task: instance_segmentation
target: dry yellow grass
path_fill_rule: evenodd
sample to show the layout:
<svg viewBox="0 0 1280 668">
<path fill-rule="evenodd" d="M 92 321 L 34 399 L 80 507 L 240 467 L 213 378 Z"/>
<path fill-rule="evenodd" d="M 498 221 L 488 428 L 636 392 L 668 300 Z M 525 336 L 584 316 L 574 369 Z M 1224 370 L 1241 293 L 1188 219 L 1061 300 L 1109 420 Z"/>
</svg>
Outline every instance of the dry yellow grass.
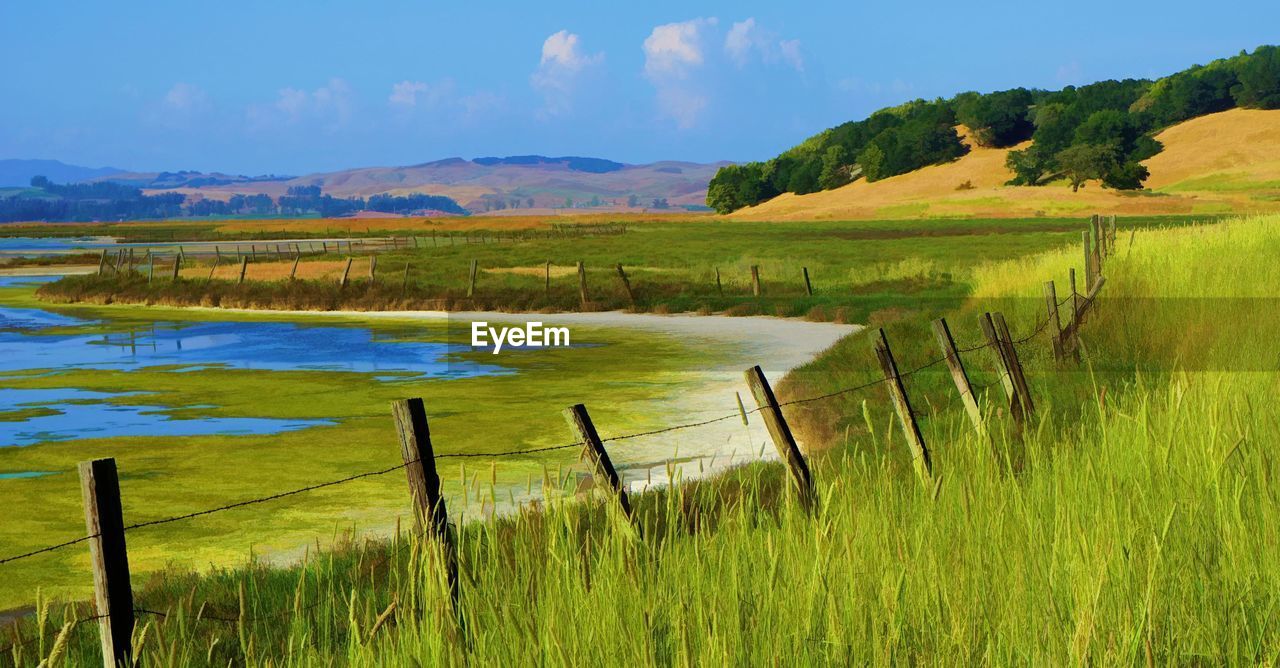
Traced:
<svg viewBox="0 0 1280 668">
<path fill-rule="evenodd" d="M 1280 110 L 1257 110 L 1236 109 L 1193 119 L 1169 128 L 1156 136 L 1166 149 L 1146 162 L 1151 174 L 1146 185 L 1157 190 L 1196 191 L 1202 183 L 1205 190 L 1222 190 L 1213 185 L 1226 181 L 1237 184 L 1246 190 L 1248 185 L 1266 189 L 1266 183 L 1280 181 Z"/>
<path fill-rule="evenodd" d="M 1280 209 L 1280 201 L 1253 196 L 1279 188 L 1280 173 L 1280 111 L 1234 110 L 1188 121 L 1158 134 L 1166 149 L 1146 163 L 1153 174 L 1147 184 L 1155 193 L 1126 193 L 1102 188 L 1094 181 L 1075 194 L 1062 183 L 1035 188 L 1003 186 L 1013 176 L 1004 166 L 1008 150 L 976 147 L 960 159 L 871 183 L 858 181 L 838 189 L 805 195 L 784 194 L 765 203 L 730 214 L 730 218 L 755 220 L 897 219 L 943 217 L 1016 217 L 1076 215 L 1096 210 L 1123 215 L 1181 214 L 1264 211 Z M 957 190 L 967 180 L 974 188 Z"/>
<path fill-rule="evenodd" d="M 330 279 L 334 281 L 339 279 L 345 265 L 345 260 L 309 260 L 298 264 L 296 277 L 300 279 Z M 292 260 L 281 262 L 258 262 L 249 264 L 246 271 L 246 280 L 269 281 L 288 279 L 293 265 Z M 213 278 L 225 280 L 237 280 L 241 265 L 237 262 L 223 262 L 214 271 Z M 210 264 L 184 267 L 181 271 L 182 278 L 190 279 L 204 279 L 210 276 Z M 354 258 L 350 274 L 351 278 L 362 278 L 368 276 L 370 260 L 365 258 Z M 157 275 L 162 274 L 163 270 L 158 268 Z"/>
</svg>

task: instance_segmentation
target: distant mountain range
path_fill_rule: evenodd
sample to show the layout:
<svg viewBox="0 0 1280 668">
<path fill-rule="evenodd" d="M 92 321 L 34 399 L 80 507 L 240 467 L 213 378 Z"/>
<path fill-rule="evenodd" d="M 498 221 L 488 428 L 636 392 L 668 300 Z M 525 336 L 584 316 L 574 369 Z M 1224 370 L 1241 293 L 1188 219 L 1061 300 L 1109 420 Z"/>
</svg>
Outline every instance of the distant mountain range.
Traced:
<svg viewBox="0 0 1280 668">
<path fill-rule="evenodd" d="M 598 158 L 572 156 L 556 157 L 529 155 L 503 157 L 451 158 L 409 166 L 360 168 L 293 177 L 272 175 L 250 176 L 190 171 L 164 172 L 132 172 L 105 168 L 96 170 L 49 161 L 0 160 L 0 186 L 25 186 L 33 175 L 43 175 L 55 182 L 108 181 L 141 188 L 149 194 L 174 191 L 195 198 L 226 200 L 235 195 L 266 194 L 276 198 L 299 186 L 319 186 L 323 193 L 335 197 L 367 197 L 378 194 L 405 195 L 417 193 L 448 196 L 475 213 L 502 211 L 517 213 L 527 209 L 672 207 L 703 208 L 709 181 L 726 162 L 708 164 L 672 161 L 635 165 Z"/>
<path fill-rule="evenodd" d="M 34 176 L 45 176 L 56 183 L 64 183 L 86 181 L 122 173 L 126 170 L 108 167 L 92 168 L 66 164 L 56 160 L 24 159 L 0 159 L 0 187 L 26 187 Z"/>
</svg>

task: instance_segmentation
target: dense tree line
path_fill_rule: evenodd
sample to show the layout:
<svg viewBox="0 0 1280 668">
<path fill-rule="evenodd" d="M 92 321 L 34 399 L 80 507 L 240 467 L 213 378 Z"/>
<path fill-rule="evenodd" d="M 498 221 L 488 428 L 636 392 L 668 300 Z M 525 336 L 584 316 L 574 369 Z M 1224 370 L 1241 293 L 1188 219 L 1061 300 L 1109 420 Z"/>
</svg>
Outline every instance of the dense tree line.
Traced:
<svg viewBox="0 0 1280 668">
<path fill-rule="evenodd" d="M 1155 81 L 1141 79 L 1111 80 L 1053 91 L 1020 88 L 985 94 L 966 92 L 949 99 L 919 100 L 826 130 L 771 160 L 724 166 L 711 181 L 706 204 L 722 213 L 753 205 L 786 192 L 801 194 L 839 187 L 857 178 L 873 181 L 954 159 L 967 151 L 954 129 L 957 123 L 968 127 L 971 139 L 980 146 L 1007 148 L 1033 139 L 1029 147 L 1009 152 L 1007 165 L 1015 175 L 1010 185 L 1038 185 L 1063 177 L 1075 190 L 1093 178 L 1112 189 L 1138 189 L 1149 174 L 1141 162 L 1162 150 L 1152 135 L 1165 127 L 1194 117 L 1238 107 L 1280 109 L 1280 48 L 1267 46 L 1186 70 Z"/>
<path fill-rule="evenodd" d="M 319 215 L 323 217 L 341 217 L 365 210 L 403 214 L 428 211 L 465 215 L 469 212 L 450 197 L 421 194 L 402 196 L 374 195 L 367 201 L 362 198 L 337 198 L 322 193 L 320 186 L 294 186 L 276 200 L 267 194 L 234 195 L 227 200 L 191 198 L 176 192 L 145 196 L 139 188 L 106 181 L 72 184 L 54 184 L 41 175 L 31 180 L 33 190 L 0 199 L 0 222 L 27 221 L 100 221 L 215 216 Z"/>
</svg>

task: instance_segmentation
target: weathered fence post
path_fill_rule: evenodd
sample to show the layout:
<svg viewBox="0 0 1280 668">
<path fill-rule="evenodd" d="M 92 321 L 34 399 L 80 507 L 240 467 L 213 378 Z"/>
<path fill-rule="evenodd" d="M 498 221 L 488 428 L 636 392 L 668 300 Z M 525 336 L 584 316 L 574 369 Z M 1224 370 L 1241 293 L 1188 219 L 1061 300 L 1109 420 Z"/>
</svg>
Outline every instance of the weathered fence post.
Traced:
<svg viewBox="0 0 1280 668">
<path fill-rule="evenodd" d="M 933 329 L 939 346 L 943 352 L 954 383 L 960 395 L 962 403 L 970 420 L 979 434 L 986 437 L 986 430 L 982 414 L 975 397 L 963 363 L 951 332 L 945 318 L 940 318 L 932 322 Z"/>
<path fill-rule="evenodd" d="M 761 288 L 758 265 L 751 265 L 751 271 L 753 290 L 753 295 L 757 297 L 761 295 Z"/>
<path fill-rule="evenodd" d="M 295 259 L 292 265 L 290 275 L 289 277 L 290 281 L 296 280 L 296 274 L 297 270 L 300 260 L 301 256 L 301 252 L 299 252 L 295 255 Z"/>
<path fill-rule="evenodd" d="M 1011 416 L 1016 424 L 1021 426 L 1023 419 L 1023 410 L 1017 387 L 1014 383 L 1010 363 L 1007 357 L 1006 352 L 995 327 L 994 322 L 990 313 L 983 313 L 980 317 L 980 325 L 987 343 L 987 347 L 991 350 L 995 360 L 1001 384 L 1007 399 Z"/>
<path fill-rule="evenodd" d="M 376 284 L 376 274 L 377 256 L 370 254 L 369 275 L 370 287 Z"/>
<path fill-rule="evenodd" d="M 815 487 L 810 471 L 786 421 L 778 402 L 760 366 L 755 366 L 745 371 L 746 381 L 764 420 L 765 424 L 779 454 L 788 467 L 802 504 L 811 510 L 816 504 L 817 500 Z"/>
<path fill-rule="evenodd" d="M 582 261 L 577 261 L 577 273 L 579 281 L 580 295 L 580 299 L 582 307 L 585 308 L 589 302 L 588 298 L 585 266 Z"/>
<path fill-rule="evenodd" d="M 550 278 L 551 261 L 548 259 L 545 264 L 545 297 L 549 300 L 551 292 L 551 276 Z"/>
<path fill-rule="evenodd" d="M 91 565 L 93 572 L 96 608 L 100 621 L 100 632 L 104 666 L 108 668 L 133 666 L 132 636 L 135 620 L 118 477 L 115 460 L 107 458 L 78 463 L 87 533 L 90 538 Z"/>
<path fill-rule="evenodd" d="M 148 275 L 147 280 L 148 284 L 152 283 L 154 276 L 154 260 L 148 264 Z"/>
<path fill-rule="evenodd" d="M 354 258 L 348 257 L 344 267 L 344 269 L 340 279 L 340 288 L 345 288 L 348 283 L 350 269 Z"/>
<path fill-rule="evenodd" d="M 97 271 L 97 275 L 101 276 L 104 272 L 106 264 L 107 251 L 104 247 L 101 251 L 100 260 Z"/>
<path fill-rule="evenodd" d="M 636 300 L 628 277 L 622 265 L 619 262 L 616 266 L 617 273 L 622 283 L 628 298 L 631 307 L 635 308 L 636 304 Z"/>
<path fill-rule="evenodd" d="M 402 297 L 403 297 L 407 290 L 407 284 L 409 276 L 410 264 L 408 261 L 406 261 L 403 273 L 402 280 L 402 285 L 400 293 Z"/>
<path fill-rule="evenodd" d="M 1056 287 L 1054 281 L 1050 280 L 1044 284 L 1044 294 L 1052 337 L 1052 347 L 1056 362 L 1060 362 L 1065 358 L 1062 337 L 1062 328 L 1056 294 Z"/>
<path fill-rule="evenodd" d="M 179 279 L 179 275 L 182 261 L 182 255 L 174 255 L 174 263 L 173 267 L 171 280 L 176 281 Z"/>
<path fill-rule="evenodd" d="M 411 398 L 392 402 L 392 410 L 399 435 L 401 451 L 414 508 L 415 522 L 419 530 L 425 530 L 440 548 L 446 570 L 451 600 L 458 619 L 462 617 L 459 601 L 460 595 L 456 550 L 448 522 L 448 516 L 435 463 L 428 422 L 422 398 Z"/>
<path fill-rule="evenodd" d="M 625 488 L 610 459 L 587 411 L 583 404 L 576 404 L 565 409 L 563 414 L 583 444 L 583 456 L 593 463 L 596 476 L 605 482 L 617 500 L 625 516 L 634 524 L 635 518 Z"/>
<path fill-rule="evenodd" d="M 724 297 L 724 291 L 723 289 L 720 271 L 718 267 L 715 267 L 715 272 L 716 284 L 719 297 Z"/>
<path fill-rule="evenodd" d="M 1015 343 L 1012 338 L 1006 322 L 1002 313 L 997 312 L 992 315 L 996 330 L 1002 341 L 1005 348 L 1013 381 L 1017 385 L 1024 412 L 1025 417 L 1030 418 L 1034 412 L 1034 406 L 1016 348 Z"/>
<path fill-rule="evenodd" d="M 475 292 L 478 270 L 478 260 L 472 259 L 469 266 L 468 285 L 466 296 L 469 298 L 473 297 Z"/>
<path fill-rule="evenodd" d="M 1086 231 L 1082 233 L 1083 249 L 1085 262 L 1084 266 L 1085 270 L 1085 291 L 1089 289 L 1094 281 L 1095 269 L 1094 257 L 1091 244 L 1090 232 Z"/>
<path fill-rule="evenodd" d="M 1076 275 L 1076 269 L 1073 267 L 1069 269 L 1069 282 L 1072 295 L 1072 304 L 1071 323 L 1076 320 L 1080 308 L 1079 299 L 1080 295 L 1078 289 Z"/>
<path fill-rule="evenodd" d="M 214 261 L 211 265 L 210 271 L 206 282 L 212 281 L 216 270 L 219 264 L 220 258 L 215 257 Z"/>
<path fill-rule="evenodd" d="M 919 428 L 908 396 L 902 383 L 900 375 L 889 345 L 885 331 L 880 328 L 874 341 L 874 348 L 881 367 L 903 431 L 912 454 L 913 464 L 922 481 L 929 481 L 932 477 L 932 465 L 930 456 Z"/>
<path fill-rule="evenodd" d="M 245 280 L 248 261 L 249 263 L 249 258 L 246 256 L 242 258 L 238 281 L 238 284 L 242 284 Z"/>
<path fill-rule="evenodd" d="M 813 294 L 809 273 L 807 267 L 802 267 L 804 282 L 807 296 L 812 296 Z"/>
</svg>

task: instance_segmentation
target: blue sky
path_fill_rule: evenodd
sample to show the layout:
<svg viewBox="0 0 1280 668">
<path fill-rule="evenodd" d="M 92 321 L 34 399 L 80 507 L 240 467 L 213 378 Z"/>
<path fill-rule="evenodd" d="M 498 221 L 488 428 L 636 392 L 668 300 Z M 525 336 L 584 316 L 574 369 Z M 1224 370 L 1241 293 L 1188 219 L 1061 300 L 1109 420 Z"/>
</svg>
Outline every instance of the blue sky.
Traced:
<svg viewBox="0 0 1280 668">
<path fill-rule="evenodd" d="M 893 3 L 852 0 L 819 3 L 685 2 L 604 3 L 574 0 L 437 2 L 160 2 L 149 0 L 41 3 L 6 0 L 0 4 L 0 158 L 53 158 L 79 164 L 128 168 L 298 174 L 357 166 L 415 164 L 445 157 L 537 153 L 599 156 L 622 161 L 756 159 L 770 157 L 816 131 L 908 99 L 1024 85 L 1053 88 L 1113 77 L 1157 76 L 1262 44 L 1280 42 L 1280 3 L 1100 2 Z"/>
</svg>

